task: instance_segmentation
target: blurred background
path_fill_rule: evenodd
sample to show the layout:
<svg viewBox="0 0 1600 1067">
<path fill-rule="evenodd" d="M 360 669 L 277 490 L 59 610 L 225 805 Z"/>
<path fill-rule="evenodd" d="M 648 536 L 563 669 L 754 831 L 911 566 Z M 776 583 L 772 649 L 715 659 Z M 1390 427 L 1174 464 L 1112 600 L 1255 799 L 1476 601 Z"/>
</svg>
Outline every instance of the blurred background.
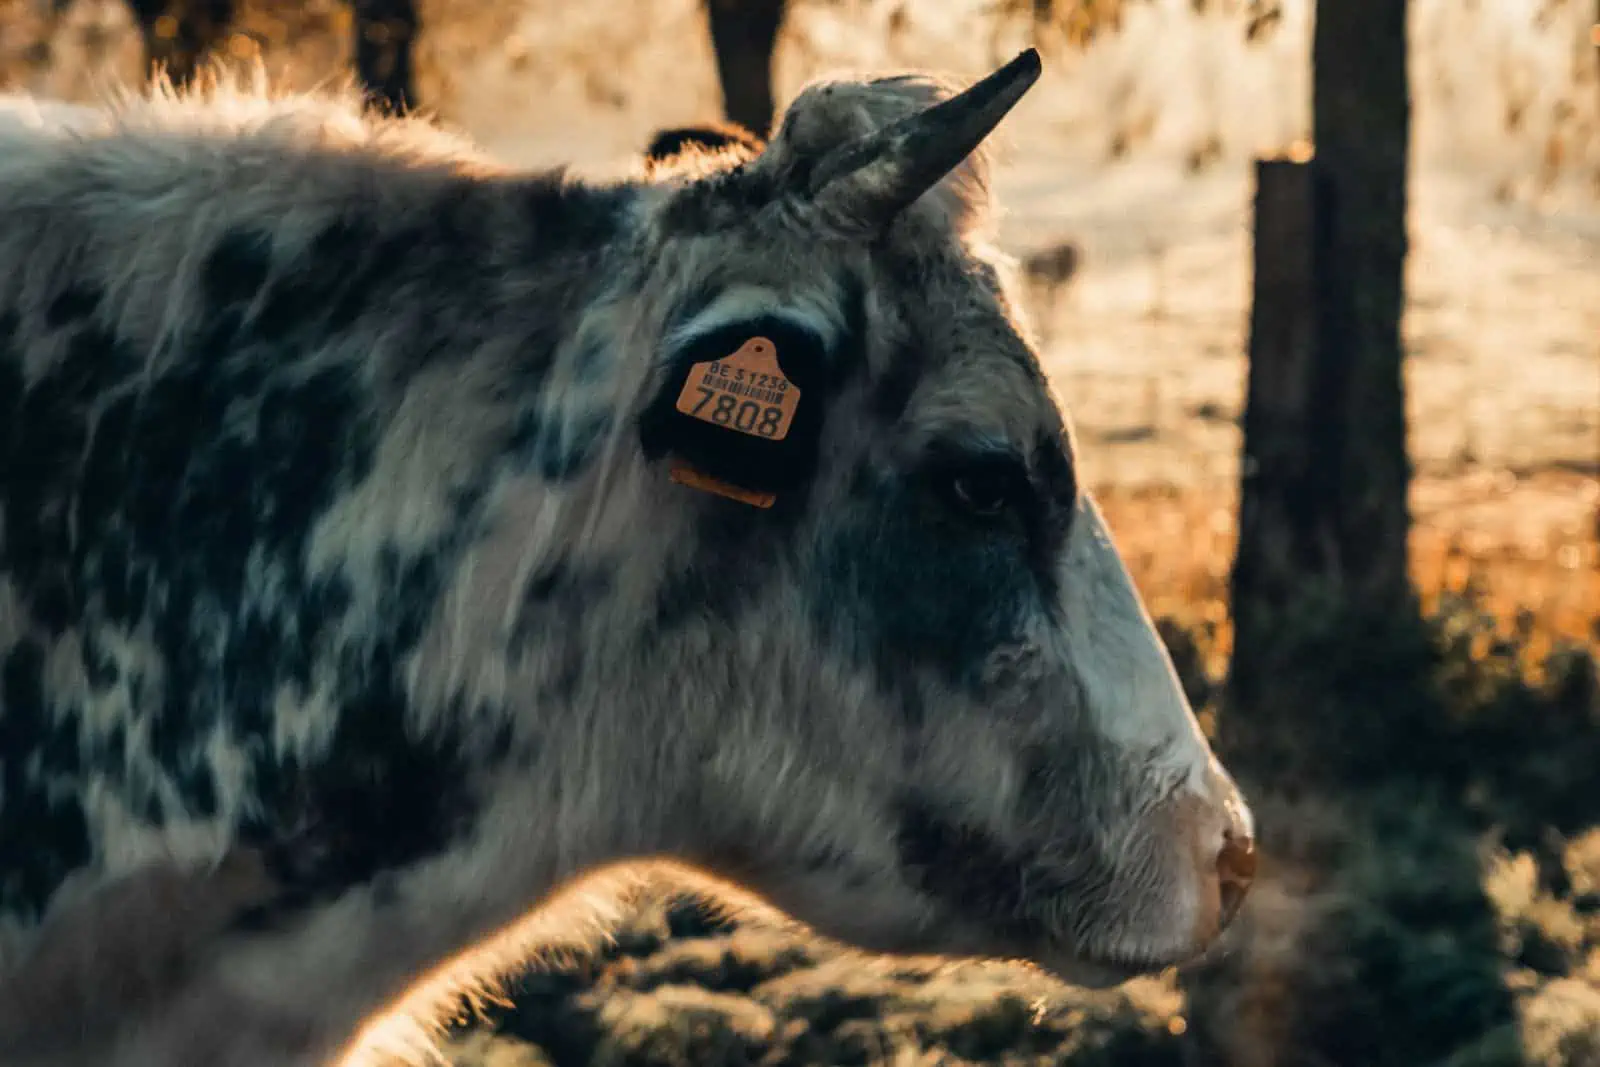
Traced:
<svg viewBox="0 0 1600 1067">
<path fill-rule="evenodd" d="M 515 163 L 611 172 L 663 127 L 732 117 L 761 131 L 804 82 L 826 72 L 929 68 L 967 80 L 1037 43 L 1046 74 L 999 133 L 1000 244 L 1020 260 L 1046 367 L 1080 434 L 1083 466 L 1206 724 L 1256 802 L 1265 851 L 1264 876 L 1222 952 L 1194 968 L 1091 994 L 1009 965 L 873 960 L 757 927 L 734 928 L 665 889 L 597 959 L 529 974 L 511 1002 L 464 1026 L 450 1049 L 457 1064 L 1041 1064 L 1216 1067 L 1600 1067 L 1600 122 L 1600 3 L 1582 0 L 1321 0 L 1341 21 L 1318 34 L 1315 0 L 372 0 L 0 0 L 0 88 L 84 101 L 162 61 L 180 78 L 205 61 L 261 62 L 281 86 L 308 87 L 354 75 L 381 101 L 419 109 Z M 1404 575 L 1311 563 L 1285 578 L 1268 486 L 1250 582 L 1238 576 L 1243 436 L 1253 361 L 1286 360 L 1263 324 L 1308 313 L 1259 285 L 1295 268 L 1295 221 L 1256 219 L 1257 159 L 1314 160 L 1373 229 L 1394 205 L 1410 242 L 1317 250 L 1344 266 L 1310 278 L 1351 292 L 1405 264 L 1394 344 L 1377 327 L 1348 358 L 1379 391 L 1340 398 L 1333 442 L 1347 482 L 1385 490 Z M 1234 625 L 1273 572 L 1273 649 Z M 1313 102 L 1365 84 L 1359 107 L 1314 121 Z M 1284 598 L 1301 581 L 1324 582 L 1334 601 Z M 1409 48 L 1383 47 L 1380 35 L 1406 17 Z M 1409 149 L 1409 165 L 1384 160 L 1385 137 Z"/>
</svg>

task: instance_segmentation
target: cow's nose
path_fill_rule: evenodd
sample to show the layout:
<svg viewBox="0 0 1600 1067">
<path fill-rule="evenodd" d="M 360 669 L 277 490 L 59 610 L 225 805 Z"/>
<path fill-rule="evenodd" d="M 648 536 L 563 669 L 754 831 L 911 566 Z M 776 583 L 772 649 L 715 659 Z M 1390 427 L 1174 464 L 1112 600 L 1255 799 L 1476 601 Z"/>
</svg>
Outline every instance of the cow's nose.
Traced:
<svg viewBox="0 0 1600 1067">
<path fill-rule="evenodd" d="M 1257 854 L 1254 839 L 1249 834 L 1230 830 L 1224 833 L 1224 842 L 1217 858 L 1217 870 L 1220 893 L 1220 926 L 1225 929 L 1236 916 L 1254 879 L 1257 869 Z"/>
</svg>

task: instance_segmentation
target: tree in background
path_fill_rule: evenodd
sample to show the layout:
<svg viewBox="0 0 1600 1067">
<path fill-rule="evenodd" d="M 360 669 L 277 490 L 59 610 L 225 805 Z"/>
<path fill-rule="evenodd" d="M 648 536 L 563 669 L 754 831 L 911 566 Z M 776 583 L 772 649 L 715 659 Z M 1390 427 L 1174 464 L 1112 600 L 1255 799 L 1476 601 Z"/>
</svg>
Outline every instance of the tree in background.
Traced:
<svg viewBox="0 0 1600 1067">
<path fill-rule="evenodd" d="M 176 85 L 185 85 L 192 80 L 205 56 L 215 44 L 224 39 L 234 18 L 234 0 L 128 0 L 139 26 L 144 45 L 146 67 L 161 67 Z M 71 0 L 57 0 L 57 11 L 64 9 Z"/>
<path fill-rule="evenodd" d="M 416 104 L 411 53 L 420 24 L 414 0 L 350 0 L 353 16 L 354 49 L 353 62 L 358 80 L 374 105 L 397 112 Z M 147 68 L 160 67 L 178 87 L 189 84 L 197 74 L 207 55 L 227 39 L 236 17 L 235 0 L 128 0 L 142 34 Z M 54 0 L 58 15 L 71 0 Z"/>
<path fill-rule="evenodd" d="M 1340 577 L 1346 596 L 1378 614 L 1406 611 L 1414 598 L 1408 575 L 1409 485 L 1401 328 L 1404 309 L 1404 272 L 1408 249 L 1408 175 L 1411 112 L 1407 57 L 1407 0 L 1322 0 L 1317 9 L 1313 48 L 1313 136 L 1323 234 L 1319 292 L 1319 383 L 1325 390 L 1316 407 L 1325 417 L 1311 428 L 1328 500 L 1325 506 L 1338 557 L 1322 561 L 1323 569 Z"/>
<path fill-rule="evenodd" d="M 371 99 L 389 111 L 399 113 L 416 104 L 413 69 L 414 44 L 421 24 L 414 0 L 351 0 L 354 13 L 355 47 L 354 59 L 357 76 Z"/>
<path fill-rule="evenodd" d="M 775 47 L 786 9 L 786 0 L 704 0 L 723 100 L 725 117 L 764 138 L 770 131 L 775 111 L 772 73 Z"/>
<path fill-rule="evenodd" d="M 1313 45 L 1313 153 L 1258 168 L 1256 284 L 1244 429 L 1239 539 L 1232 579 L 1234 650 L 1222 742 L 1251 764 L 1294 778 L 1384 765 L 1384 746 L 1416 744 L 1430 727 L 1404 678 L 1418 661 L 1419 610 L 1408 567 L 1410 462 L 1408 458 L 1401 330 L 1407 250 L 1407 191 L 1410 132 L 1406 0 L 1323 0 L 1317 6 Z M 1327 699 L 1348 707 L 1372 707 L 1362 721 L 1325 714 Z"/>
</svg>

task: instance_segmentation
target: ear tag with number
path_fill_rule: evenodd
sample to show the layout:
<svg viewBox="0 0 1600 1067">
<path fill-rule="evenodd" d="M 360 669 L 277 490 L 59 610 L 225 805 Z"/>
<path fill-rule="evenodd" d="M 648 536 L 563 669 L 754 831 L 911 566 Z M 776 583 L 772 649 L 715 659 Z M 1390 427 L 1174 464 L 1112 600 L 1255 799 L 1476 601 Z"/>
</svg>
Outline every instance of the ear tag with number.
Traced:
<svg viewBox="0 0 1600 1067">
<path fill-rule="evenodd" d="M 799 405 L 801 392 L 784 374 L 778 363 L 775 344 L 765 337 L 752 337 L 729 357 L 692 364 L 676 404 L 679 412 L 723 428 L 769 440 L 781 440 L 786 437 Z"/>
<path fill-rule="evenodd" d="M 767 441 L 781 441 L 788 435 L 801 400 L 801 391 L 784 373 L 778 363 L 775 344 L 767 337 L 752 337 L 728 357 L 692 364 L 674 407 L 679 413 L 726 430 Z M 777 496 L 773 493 L 748 490 L 720 480 L 679 459 L 669 471 L 672 481 L 763 508 L 771 507 Z"/>
</svg>

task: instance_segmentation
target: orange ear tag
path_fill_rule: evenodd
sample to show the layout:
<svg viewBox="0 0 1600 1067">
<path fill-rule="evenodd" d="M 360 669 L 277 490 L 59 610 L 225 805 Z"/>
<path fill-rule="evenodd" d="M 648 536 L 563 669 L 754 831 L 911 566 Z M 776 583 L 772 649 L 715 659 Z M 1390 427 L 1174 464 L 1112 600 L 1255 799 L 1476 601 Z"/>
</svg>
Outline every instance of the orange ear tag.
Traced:
<svg viewBox="0 0 1600 1067">
<path fill-rule="evenodd" d="M 765 337 L 754 337 L 747 341 L 734 353 L 722 359 L 693 364 L 675 406 L 679 412 L 712 424 L 748 435 L 778 441 L 787 436 L 799 404 L 801 392 L 783 373 L 777 361 L 775 345 Z"/>
<path fill-rule="evenodd" d="M 680 459 L 674 459 L 669 471 L 670 480 L 675 483 L 724 496 L 763 509 L 770 508 L 776 500 L 776 494 L 769 492 L 756 492 L 726 483 L 702 472 Z"/>
<path fill-rule="evenodd" d="M 753 337 L 727 358 L 692 364 L 675 406 L 680 413 L 732 431 L 777 442 L 788 436 L 802 393 L 783 373 L 777 361 L 775 344 L 766 337 Z M 748 491 L 707 475 L 679 459 L 669 471 L 673 482 L 719 494 L 761 508 L 769 508 L 777 497 L 773 493 Z"/>
</svg>

